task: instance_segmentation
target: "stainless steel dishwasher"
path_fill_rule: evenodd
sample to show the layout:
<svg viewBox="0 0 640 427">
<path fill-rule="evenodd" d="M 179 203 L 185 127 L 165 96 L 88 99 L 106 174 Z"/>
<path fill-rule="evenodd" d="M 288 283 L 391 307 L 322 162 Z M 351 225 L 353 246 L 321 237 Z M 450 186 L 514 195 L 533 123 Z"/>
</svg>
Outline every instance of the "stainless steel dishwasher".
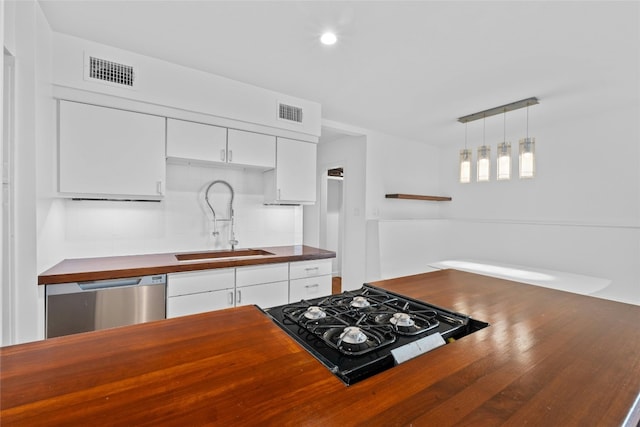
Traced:
<svg viewBox="0 0 640 427">
<path fill-rule="evenodd" d="M 146 276 L 118 279 L 46 285 L 46 337 L 49 338 L 77 333 L 147 322 L 166 318 L 166 274 Z"/>
</svg>

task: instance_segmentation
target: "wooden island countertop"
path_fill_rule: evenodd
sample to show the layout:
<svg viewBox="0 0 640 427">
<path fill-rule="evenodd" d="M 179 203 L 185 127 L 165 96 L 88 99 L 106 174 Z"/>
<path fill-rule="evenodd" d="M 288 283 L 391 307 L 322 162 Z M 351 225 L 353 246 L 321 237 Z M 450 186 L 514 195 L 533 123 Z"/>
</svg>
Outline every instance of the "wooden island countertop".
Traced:
<svg viewBox="0 0 640 427">
<path fill-rule="evenodd" d="M 570 426 L 636 426 L 640 417 L 640 335 L 638 306 L 584 296 L 453 270 L 440 271 L 376 282 L 372 284 L 489 322 L 491 326 L 348 387 L 255 307 L 244 307 L 63 337 L 1 348 L 0 425 L 165 425 L 394 426 L 491 426 L 495 425 Z"/>
<path fill-rule="evenodd" d="M 263 247 L 253 249 L 259 251 L 267 251 L 269 255 L 246 257 L 242 256 L 188 261 L 179 261 L 177 257 L 188 253 L 167 253 L 103 257 L 68 259 L 62 261 L 38 276 L 38 285 L 123 278 L 146 275 L 150 275 L 199 270 L 236 267 L 276 263 L 293 262 L 318 259 L 335 258 L 335 252 L 303 245 L 293 245 L 291 246 Z M 214 254 L 222 252 L 229 253 L 229 250 L 194 251 L 198 254 Z M 237 249 L 238 254 L 244 249 Z"/>
</svg>

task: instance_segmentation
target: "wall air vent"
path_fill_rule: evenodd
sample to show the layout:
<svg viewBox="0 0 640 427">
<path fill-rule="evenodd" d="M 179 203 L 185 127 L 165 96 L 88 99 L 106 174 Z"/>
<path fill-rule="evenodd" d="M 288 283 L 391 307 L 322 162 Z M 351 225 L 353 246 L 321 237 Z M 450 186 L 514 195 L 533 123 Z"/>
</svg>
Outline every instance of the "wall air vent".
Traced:
<svg viewBox="0 0 640 427">
<path fill-rule="evenodd" d="M 92 80 L 95 80 L 120 87 L 135 88 L 135 80 L 134 68 L 135 67 L 88 55 L 87 58 L 87 62 L 85 65 L 85 78 Z"/>
<path fill-rule="evenodd" d="M 290 121 L 298 123 L 303 123 L 303 112 L 302 108 L 280 103 L 278 104 L 279 110 L 279 119 L 284 120 Z"/>
</svg>

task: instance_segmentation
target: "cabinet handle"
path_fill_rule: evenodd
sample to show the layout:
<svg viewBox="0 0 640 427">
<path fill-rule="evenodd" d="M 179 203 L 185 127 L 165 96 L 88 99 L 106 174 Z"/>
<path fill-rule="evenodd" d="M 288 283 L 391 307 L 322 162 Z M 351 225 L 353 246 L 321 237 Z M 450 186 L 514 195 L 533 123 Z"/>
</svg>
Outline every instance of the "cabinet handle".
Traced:
<svg viewBox="0 0 640 427">
<path fill-rule="evenodd" d="M 231 290 L 228 294 L 228 304 L 232 306 L 234 301 L 233 300 L 233 293 Z"/>
<path fill-rule="evenodd" d="M 237 290 L 237 304 L 240 304 L 241 302 L 241 291 L 239 290 Z"/>
<path fill-rule="evenodd" d="M 307 276 L 311 276 L 315 273 L 318 273 L 319 271 L 319 267 L 311 267 L 309 268 L 305 268 L 305 271 Z"/>
<path fill-rule="evenodd" d="M 277 191 L 277 200 L 281 200 L 281 191 L 279 188 Z"/>
<path fill-rule="evenodd" d="M 232 162 L 232 150 L 228 150 L 228 162 Z"/>
<path fill-rule="evenodd" d="M 156 190 L 158 194 L 163 195 L 164 195 L 164 184 L 162 180 L 156 182 Z"/>
<path fill-rule="evenodd" d="M 308 289 L 311 288 L 315 288 L 319 287 L 319 284 L 314 284 L 310 285 L 305 285 L 304 287 Z"/>
<path fill-rule="evenodd" d="M 225 149 L 221 149 L 220 152 L 220 159 L 221 161 L 225 161 L 225 155 L 226 157 Z"/>
</svg>

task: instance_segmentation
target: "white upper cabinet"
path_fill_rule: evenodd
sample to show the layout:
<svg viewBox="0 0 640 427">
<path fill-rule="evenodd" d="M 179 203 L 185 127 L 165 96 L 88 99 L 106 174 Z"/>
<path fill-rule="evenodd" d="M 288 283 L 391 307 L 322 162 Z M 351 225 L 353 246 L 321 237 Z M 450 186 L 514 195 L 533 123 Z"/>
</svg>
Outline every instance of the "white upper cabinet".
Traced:
<svg viewBox="0 0 640 427">
<path fill-rule="evenodd" d="M 197 160 L 209 162 L 225 162 L 226 158 L 227 132 L 227 128 L 168 118 L 167 121 L 167 157 L 192 160 Z"/>
<path fill-rule="evenodd" d="M 271 169 L 275 167 L 276 159 L 276 138 L 275 136 L 233 129 L 228 129 L 227 162 L 231 164 L 246 166 L 253 166 L 267 169 Z"/>
<path fill-rule="evenodd" d="M 164 195 L 165 173 L 165 119 L 157 116 L 73 102 L 59 101 L 59 191 L 63 195 L 87 197 L 159 199 Z"/>
<path fill-rule="evenodd" d="M 276 137 L 274 136 L 204 124 L 168 118 L 167 123 L 167 157 L 171 158 L 222 164 L 270 169 L 275 167 L 276 145 Z"/>
<path fill-rule="evenodd" d="M 316 197 L 316 167 L 317 145 L 313 143 L 284 138 L 277 138 L 276 153 L 276 166 L 275 170 L 265 172 L 264 181 L 265 203 L 284 204 L 288 203 L 297 204 L 308 204 L 315 203 Z"/>
</svg>

